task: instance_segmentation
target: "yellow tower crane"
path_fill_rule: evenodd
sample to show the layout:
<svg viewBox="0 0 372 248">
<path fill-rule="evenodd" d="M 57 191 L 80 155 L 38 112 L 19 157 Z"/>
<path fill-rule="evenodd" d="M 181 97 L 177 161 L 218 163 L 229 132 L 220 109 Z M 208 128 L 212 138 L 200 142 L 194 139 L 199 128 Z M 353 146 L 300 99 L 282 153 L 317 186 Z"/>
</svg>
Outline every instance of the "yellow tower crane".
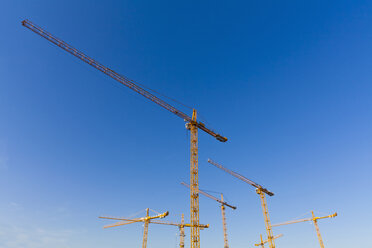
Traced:
<svg viewBox="0 0 372 248">
<path fill-rule="evenodd" d="M 264 244 L 268 243 L 268 239 L 264 240 L 263 239 L 262 234 L 260 234 L 260 238 L 261 242 L 257 244 L 254 245 L 257 246 L 261 246 L 261 248 L 264 248 L 265 247 Z M 276 239 L 283 236 L 283 234 L 281 234 L 274 236 L 273 239 Z"/>
<path fill-rule="evenodd" d="M 272 229 L 269 216 L 265 194 L 272 196 L 275 194 L 271 192 L 264 188 L 260 185 L 235 172 L 232 171 L 215 162 L 208 158 L 208 162 L 218 168 L 241 180 L 247 183 L 256 188 L 256 193 L 259 194 L 261 201 L 262 208 L 264 217 L 266 230 L 267 234 L 268 243 L 270 248 L 275 248 L 275 244 L 274 242 Z"/>
<path fill-rule="evenodd" d="M 164 213 L 153 216 L 149 216 L 149 208 L 147 208 L 146 211 L 146 216 L 141 218 L 131 219 L 122 218 L 108 217 L 98 217 L 103 219 L 122 220 L 119 222 L 117 222 L 113 224 L 104 226 L 104 228 L 107 228 L 121 226 L 137 222 L 142 222 L 144 223 L 144 227 L 143 238 L 142 248 L 146 248 L 147 247 L 148 227 L 152 219 L 165 218 L 169 213 L 168 211 Z"/>
<path fill-rule="evenodd" d="M 317 221 L 321 219 L 329 218 L 333 218 L 337 216 L 337 213 L 335 213 L 331 215 L 320 217 L 315 217 L 314 213 L 315 212 L 311 211 L 312 217 L 310 218 L 301 219 L 297 220 L 290 221 L 276 224 L 273 224 L 272 227 L 280 226 L 285 225 L 297 223 L 301 222 L 312 221 L 315 227 L 317 235 L 320 245 L 321 248 L 324 248 L 324 244 L 321 236 Z"/>
<path fill-rule="evenodd" d="M 109 225 L 103 227 L 106 228 L 120 226 L 130 224 L 136 222 L 144 222 L 143 248 L 146 248 L 148 232 L 148 226 L 150 223 L 154 224 L 158 224 L 175 226 L 179 227 L 180 233 L 180 248 L 184 248 L 184 241 L 185 233 L 184 228 L 187 227 L 192 227 L 192 225 L 187 223 L 184 223 L 184 216 L 182 213 L 181 223 L 167 222 L 154 221 L 153 219 L 160 218 L 164 218 L 163 215 L 168 213 L 167 211 L 166 213 L 159 215 L 151 217 L 147 215 L 149 214 L 148 210 L 150 209 L 146 209 L 146 216 L 142 218 L 132 219 L 123 218 L 111 217 L 99 217 L 99 218 L 115 220 L 119 220 L 121 221 L 116 223 Z M 209 227 L 208 223 L 207 225 L 199 224 L 199 228 L 202 230 Z"/>
<path fill-rule="evenodd" d="M 221 200 L 199 189 L 199 193 L 203 194 L 203 195 L 220 203 L 221 204 L 222 222 L 223 226 L 224 242 L 224 248 L 229 248 L 228 244 L 227 231 L 226 223 L 225 210 L 225 206 L 227 206 L 235 210 L 237 208 L 225 202 L 223 198 L 223 194 L 221 194 Z M 184 182 L 181 182 L 181 184 L 189 188 L 190 188 L 190 186 Z"/>
<path fill-rule="evenodd" d="M 227 138 L 206 127 L 204 123 L 197 121 L 197 111 L 194 109 L 191 117 L 153 94 L 139 85 L 138 83 L 124 76 L 119 74 L 83 53 L 50 33 L 34 24 L 28 20 L 23 20 L 22 25 L 54 44 L 88 64 L 109 76 L 120 83 L 145 97 L 155 103 L 173 113 L 183 119 L 186 123 L 186 127 L 190 132 L 190 193 L 190 210 L 191 232 L 191 248 L 200 248 L 199 214 L 198 179 L 198 129 L 202 130 L 222 142 L 226 142 Z"/>
</svg>

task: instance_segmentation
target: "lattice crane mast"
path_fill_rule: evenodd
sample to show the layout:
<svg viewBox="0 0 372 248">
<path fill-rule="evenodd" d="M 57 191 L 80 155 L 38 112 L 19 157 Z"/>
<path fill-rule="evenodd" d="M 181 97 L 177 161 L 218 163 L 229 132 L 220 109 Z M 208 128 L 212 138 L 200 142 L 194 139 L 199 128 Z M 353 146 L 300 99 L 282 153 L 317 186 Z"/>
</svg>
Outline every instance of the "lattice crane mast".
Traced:
<svg viewBox="0 0 372 248">
<path fill-rule="evenodd" d="M 224 248 L 229 248 L 228 244 L 227 231 L 226 223 L 225 210 L 225 206 L 227 206 L 235 210 L 237 208 L 225 202 L 223 198 L 223 194 L 221 194 L 221 200 L 199 189 L 199 193 L 203 194 L 203 195 L 220 203 L 221 205 L 222 222 L 223 226 L 224 242 Z M 181 184 L 189 188 L 190 188 L 190 186 L 184 182 L 181 182 Z"/>
<path fill-rule="evenodd" d="M 260 238 L 261 242 L 257 244 L 254 245 L 257 246 L 261 246 L 261 248 L 265 248 L 264 244 L 265 245 L 267 242 L 268 244 L 268 239 L 264 240 L 263 239 L 262 234 L 260 234 Z M 276 239 L 283 236 L 283 234 L 281 234 L 274 236 L 273 239 Z"/>
<path fill-rule="evenodd" d="M 148 227 L 152 219 L 165 218 L 169 213 L 168 211 L 164 213 L 153 216 L 149 216 L 149 208 L 147 208 L 146 211 L 146 216 L 141 218 L 131 219 L 122 218 L 108 217 L 98 217 L 104 219 L 121 220 L 120 222 L 116 222 L 116 223 L 104 226 L 104 228 L 107 228 L 121 226 L 134 223 L 137 222 L 142 222 L 144 223 L 144 227 L 143 238 L 142 248 L 146 248 L 147 247 Z"/>
<path fill-rule="evenodd" d="M 54 44 L 100 71 L 150 100 L 181 118 L 186 122 L 186 127 L 190 132 L 190 192 L 190 218 L 192 226 L 191 229 L 191 248 L 200 248 L 200 243 L 199 216 L 199 200 L 197 192 L 198 192 L 198 129 L 200 129 L 222 142 L 226 142 L 227 138 L 206 127 L 204 123 L 197 121 L 197 111 L 194 109 L 191 117 L 141 87 L 134 81 L 124 76 L 119 74 L 107 67 L 101 64 L 70 45 L 34 24 L 28 20 L 22 21 L 22 25 Z"/>
<path fill-rule="evenodd" d="M 271 248 L 275 248 L 275 245 L 273 237 L 272 227 L 271 227 L 269 215 L 267 205 L 265 194 L 270 195 L 268 196 L 273 196 L 274 194 L 262 186 L 256 183 L 237 173 L 230 170 L 215 162 L 208 158 L 208 162 L 218 168 L 239 179 L 247 183 L 256 188 L 256 193 L 259 194 L 261 200 L 261 204 L 263 212 L 265 223 L 269 246 Z"/>
<path fill-rule="evenodd" d="M 312 217 L 310 218 L 301 219 L 297 220 L 290 221 L 276 224 L 273 224 L 272 227 L 280 226 L 285 225 L 292 224 L 309 221 L 312 221 L 316 230 L 317 235 L 320 245 L 321 248 L 324 248 L 324 244 L 321 236 L 317 221 L 321 219 L 329 218 L 333 218 L 337 216 L 337 213 L 335 213 L 331 215 L 320 217 L 315 217 L 314 213 L 315 212 L 311 211 Z"/>
</svg>

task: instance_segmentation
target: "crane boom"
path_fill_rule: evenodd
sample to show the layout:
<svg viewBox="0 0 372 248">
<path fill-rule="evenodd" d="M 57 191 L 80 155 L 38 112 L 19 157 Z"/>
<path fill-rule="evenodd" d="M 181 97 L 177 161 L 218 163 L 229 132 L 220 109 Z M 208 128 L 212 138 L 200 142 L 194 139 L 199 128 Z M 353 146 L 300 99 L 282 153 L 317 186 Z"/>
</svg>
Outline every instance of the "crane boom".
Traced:
<svg viewBox="0 0 372 248">
<path fill-rule="evenodd" d="M 178 116 L 183 119 L 187 122 L 192 122 L 192 118 L 186 114 L 159 98 L 149 92 L 136 84 L 136 82 L 124 76 L 119 74 L 107 67 L 98 62 L 77 49 L 68 44 L 59 38 L 55 37 L 50 33 L 46 31 L 34 24 L 28 20 L 23 20 L 22 25 L 26 27 L 42 37 L 83 61 L 102 72 L 124 85 L 131 89 L 164 108 Z M 196 122 L 196 126 L 200 129 L 214 137 L 218 140 L 222 142 L 226 142 L 227 138 L 221 135 L 206 127 L 204 123 L 200 122 Z"/>
<path fill-rule="evenodd" d="M 337 216 L 337 213 L 334 213 L 334 214 L 321 217 L 316 217 L 314 216 L 310 218 L 307 218 L 295 220 L 285 222 L 274 224 L 271 226 L 274 227 L 285 225 L 293 224 L 303 222 L 310 221 L 314 221 L 314 220 L 316 221 L 320 219 L 329 218 L 333 218 Z"/>
<path fill-rule="evenodd" d="M 151 219 L 150 222 L 150 223 L 157 224 L 169 225 L 178 226 L 192 227 L 192 224 L 185 223 L 181 223 L 167 222 L 153 221 L 152 219 L 159 218 L 163 218 L 165 217 L 160 217 L 158 216 L 160 215 L 149 218 L 144 217 L 144 218 L 131 219 L 115 217 L 100 217 L 102 216 L 98 217 L 104 219 L 119 220 L 123 222 L 122 224 L 128 224 L 128 222 L 134 223 L 135 222 L 142 222 L 146 220 L 147 219 Z M 209 226 L 209 224 L 205 225 L 206 224 L 199 224 L 198 227 L 203 228 L 208 228 Z M 124 222 L 125 221 L 127 222 Z"/>
<path fill-rule="evenodd" d="M 245 177 L 241 175 L 240 174 L 230 170 L 217 163 L 210 159 L 208 159 L 208 162 L 216 167 L 221 169 L 239 179 L 255 187 L 270 196 L 272 196 L 275 194 L 269 191 L 265 188 L 264 188 L 260 185 Z"/>
<path fill-rule="evenodd" d="M 150 223 L 159 224 L 167 225 L 171 225 L 181 227 L 179 226 L 188 227 L 192 227 L 192 224 L 185 223 L 181 224 L 183 223 L 166 222 L 152 221 L 150 221 Z M 198 227 L 202 229 L 207 228 L 209 228 L 209 224 L 205 225 L 206 224 L 199 224 Z"/>
<path fill-rule="evenodd" d="M 146 211 L 147 215 L 145 217 L 132 219 L 125 218 L 109 217 L 104 216 L 100 216 L 97 218 L 105 219 L 116 220 L 120 220 L 120 222 L 119 222 L 105 226 L 104 227 L 104 228 L 115 227 L 129 224 L 137 222 L 151 222 L 152 219 L 164 218 L 169 215 L 169 212 L 167 211 L 161 214 L 160 214 L 153 216 L 149 216 L 148 214 L 148 210 L 146 209 L 147 213 Z"/>
<path fill-rule="evenodd" d="M 223 205 L 227 206 L 233 209 L 235 209 L 238 207 L 230 205 L 226 202 L 222 201 L 219 199 L 199 189 L 199 193 L 203 194 L 203 195 L 216 201 Z M 191 187 L 187 184 L 188 183 L 183 182 L 181 182 L 181 184 L 189 188 Z"/>
<path fill-rule="evenodd" d="M 302 222 L 311 221 L 312 219 L 313 218 L 308 218 L 306 219 L 302 219 L 290 221 L 281 223 L 273 224 L 272 227 L 280 226 L 285 225 L 293 224 Z"/>
<path fill-rule="evenodd" d="M 131 219 L 124 218 L 108 217 L 99 217 L 99 218 L 115 220 L 120 220 L 120 221 L 113 224 L 107 225 L 103 227 L 106 228 L 121 226 L 134 223 L 137 222 L 142 222 L 144 223 L 143 240 L 142 244 L 142 248 L 146 248 L 147 246 L 148 231 L 149 223 L 151 223 L 152 218 L 153 219 L 164 218 L 169 215 L 169 212 L 167 211 L 161 214 L 156 215 L 154 216 L 150 216 L 149 213 L 149 208 L 147 208 L 146 211 L 146 216 L 141 218 Z"/>
</svg>

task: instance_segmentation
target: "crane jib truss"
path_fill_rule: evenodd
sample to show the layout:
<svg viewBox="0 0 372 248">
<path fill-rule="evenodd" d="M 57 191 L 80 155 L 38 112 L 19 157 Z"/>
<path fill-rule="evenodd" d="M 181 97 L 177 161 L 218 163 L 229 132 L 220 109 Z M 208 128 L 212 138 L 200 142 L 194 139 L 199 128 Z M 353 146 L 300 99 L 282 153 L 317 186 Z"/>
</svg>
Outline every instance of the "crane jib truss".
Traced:
<svg viewBox="0 0 372 248">
<path fill-rule="evenodd" d="M 68 44 L 62 40 L 54 36 L 50 33 L 46 31 L 34 24 L 28 20 L 23 20 L 22 25 L 28 28 L 39 35 L 56 45 L 87 63 L 97 69 L 119 82 L 124 85 L 128 87 L 147 98 L 173 113 L 183 119 L 187 122 L 191 122 L 192 118 L 186 114 L 159 98 L 139 86 L 132 80 L 124 76 L 119 74 L 86 55 L 82 52 Z M 213 136 L 218 140 L 222 142 L 226 142 L 227 138 L 221 135 L 206 127 L 204 123 L 198 121 L 196 124 L 198 128 Z"/>
<path fill-rule="evenodd" d="M 238 173 L 230 170 L 217 163 L 210 159 L 208 159 L 208 162 L 216 167 L 221 169 L 239 179 L 255 187 L 270 196 L 273 196 L 274 194 L 274 193 L 268 190 L 262 186 L 245 177 Z"/>
</svg>

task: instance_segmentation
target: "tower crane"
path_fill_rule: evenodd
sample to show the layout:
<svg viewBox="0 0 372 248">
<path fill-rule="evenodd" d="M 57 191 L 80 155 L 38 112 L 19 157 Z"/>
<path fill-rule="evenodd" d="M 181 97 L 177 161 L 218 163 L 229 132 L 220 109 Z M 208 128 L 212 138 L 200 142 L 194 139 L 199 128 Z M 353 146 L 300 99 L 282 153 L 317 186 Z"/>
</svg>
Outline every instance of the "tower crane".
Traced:
<svg viewBox="0 0 372 248">
<path fill-rule="evenodd" d="M 260 196 L 261 204 L 263 212 L 268 240 L 269 246 L 271 248 L 275 248 L 275 246 L 273 234 L 269 216 L 267 204 L 265 194 L 270 195 L 268 196 L 273 196 L 274 194 L 262 186 L 256 183 L 237 173 L 230 170 L 215 162 L 208 158 L 208 162 L 218 168 L 239 179 L 247 183 L 256 188 L 256 193 Z"/>
<path fill-rule="evenodd" d="M 165 218 L 169 213 L 168 211 L 154 216 L 149 216 L 149 208 L 147 208 L 146 211 L 146 216 L 141 218 L 131 219 L 120 218 L 108 217 L 98 217 L 101 218 L 106 219 L 121 220 L 120 222 L 116 222 L 116 223 L 104 226 L 104 228 L 107 228 L 121 226 L 134 223 L 137 222 L 143 222 L 144 224 L 143 240 L 142 244 L 142 248 L 146 248 L 147 247 L 148 227 L 152 219 Z"/>
<path fill-rule="evenodd" d="M 237 208 L 225 202 L 224 203 L 223 194 L 221 194 L 221 200 L 199 189 L 199 193 L 203 194 L 203 195 L 220 203 L 221 204 L 222 222 L 223 226 L 224 242 L 224 248 L 229 248 L 228 244 L 227 233 L 226 221 L 225 212 L 225 206 L 227 206 L 235 210 Z M 191 187 L 187 184 L 183 182 L 181 182 L 181 184 L 189 188 Z"/>
<path fill-rule="evenodd" d="M 324 244 L 322 239 L 318 225 L 318 220 L 328 218 L 333 218 L 337 216 L 337 212 L 331 215 L 320 217 L 315 217 L 314 213 L 315 212 L 311 211 L 312 217 L 310 218 L 301 219 L 297 220 L 290 221 L 276 224 L 273 224 L 272 227 L 280 226 L 285 225 L 297 223 L 309 221 L 312 221 L 315 227 L 317 235 L 320 245 L 321 248 L 324 248 Z"/>
<path fill-rule="evenodd" d="M 152 223 L 153 224 L 170 225 L 179 227 L 180 233 L 180 248 L 184 248 L 184 241 L 185 233 L 184 228 L 187 227 L 192 227 L 192 225 L 187 223 L 184 223 L 184 216 L 182 213 L 181 223 L 167 222 L 154 221 L 153 219 L 157 218 L 155 217 L 148 217 L 148 209 L 146 209 L 146 217 L 144 217 L 144 218 L 148 218 L 147 222 L 148 222 L 146 227 L 146 221 L 144 226 L 146 229 L 146 231 L 144 231 L 144 235 L 143 240 L 146 240 L 147 243 L 148 224 Z M 136 222 L 143 222 L 143 218 L 142 218 L 134 219 L 121 218 L 113 217 L 99 217 L 99 218 L 116 220 L 120 220 L 120 222 L 114 223 L 115 224 L 105 226 L 104 228 L 106 228 L 124 225 L 129 224 Z M 201 230 L 209 227 L 208 223 L 207 225 L 199 224 L 199 227 Z M 146 247 L 146 243 L 144 241 L 143 244 L 145 244 L 144 248 Z M 146 236 L 145 238 L 145 234 L 146 232 Z"/>
<path fill-rule="evenodd" d="M 262 234 L 260 234 L 260 238 L 261 242 L 257 244 L 254 245 L 257 246 L 261 246 L 261 248 L 262 248 L 266 247 L 263 245 L 265 244 L 269 241 L 267 240 L 269 239 L 263 240 Z M 281 234 L 274 236 L 273 239 L 276 239 L 283 236 L 283 234 Z"/>
<path fill-rule="evenodd" d="M 109 76 L 123 85 L 129 88 L 169 111 L 181 118 L 186 122 L 186 127 L 190 132 L 190 193 L 190 218 L 192 227 L 191 228 L 191 248 L 200 248 L 199 213 L 198 182 L 198 129 L 202 130 L 218 140 L 222 142 L 226 142 L 227 138 L 206 127 L 205 124 L 197 120 L 197 112 L 194 108 L 193 111 L 192 116 L 187 115 L 173 106 L 141 87 L 134 81 L 124 76 L 119 74 L 76 49 L 62 40 L 54 36 L 50 33 L 38 26 L 27 20 L 23 20 L 22 25 L 54 44 L 88 64 Z"/>
</svg>

